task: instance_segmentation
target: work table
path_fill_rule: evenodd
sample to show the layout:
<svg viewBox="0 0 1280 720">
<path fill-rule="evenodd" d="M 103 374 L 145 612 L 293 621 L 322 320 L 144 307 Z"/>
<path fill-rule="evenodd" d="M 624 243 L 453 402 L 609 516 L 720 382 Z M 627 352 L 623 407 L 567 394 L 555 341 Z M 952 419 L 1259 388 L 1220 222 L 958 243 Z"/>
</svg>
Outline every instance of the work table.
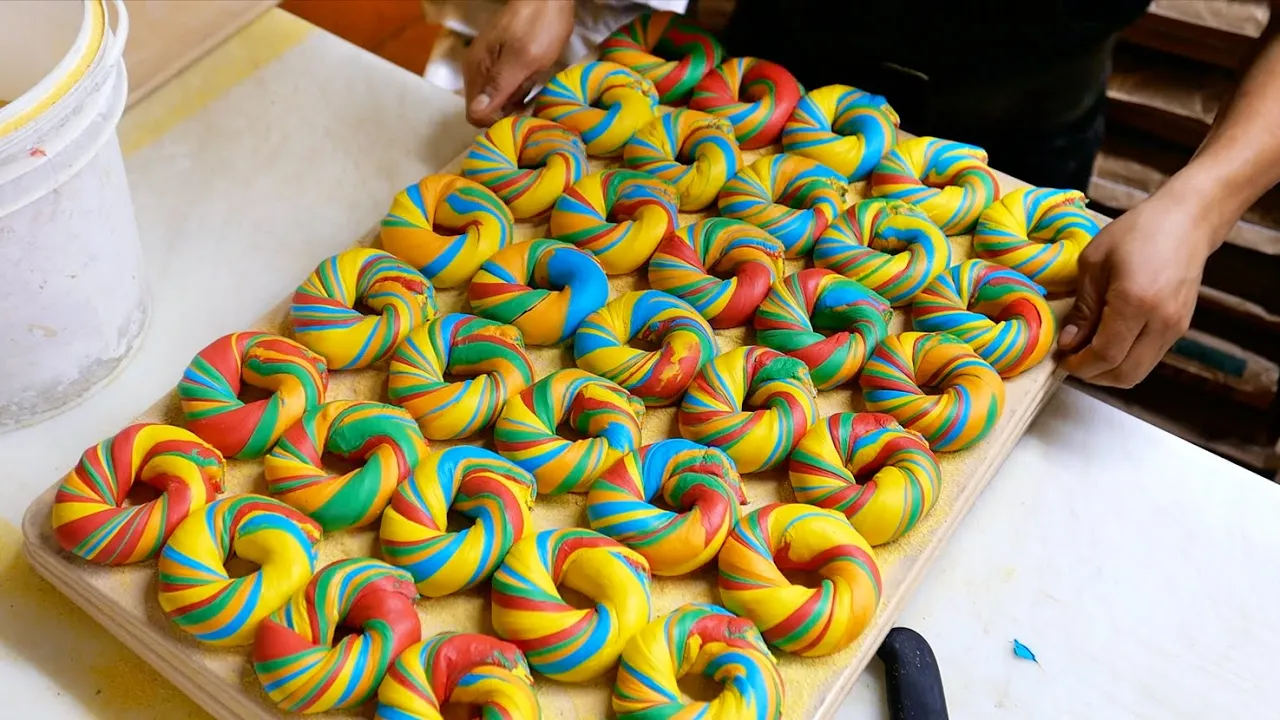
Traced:
<svg viewBox="0 0 1280 720">
<path fill-rule="evenodd" d="M 0 691 L 17 714 L 34 717 L 203 717 L 198 709 L 39 579 L 20 560 L 16 528 L 27 505 L 72 466 L 83 449 L 117 430 L 173 387 L 191 356 L 215 336 L 242 329 L 285 297 L 321 258 L 352 245 L 373 227 L 398 189 L 454 159 L 474 136 L 456 96 L 280 11 L 271 11 L 128 113 L 120 131 L 154 298 L 151 324 L 135 357 L 109 385 L 69 413 L 0 437 L 0 609 Z M 928 638 L 939 657 L 952 717 L 1265 717 L 1280 703 L 1270 664 L 1280 645 L 1280 616 L 1271 607 L 1280 587 L 1280 488 L 1072 389 L 1063 389 L 1047 406 L 956 532 L 898 621 Z M 880 665 L 873 663 L 845 703 L 839 717 L 855 720 L 886 718 Z M 1015 638 L 1034 652 L 1039 662 L 1017 658 L 1012 649 Z"/>
</svg>

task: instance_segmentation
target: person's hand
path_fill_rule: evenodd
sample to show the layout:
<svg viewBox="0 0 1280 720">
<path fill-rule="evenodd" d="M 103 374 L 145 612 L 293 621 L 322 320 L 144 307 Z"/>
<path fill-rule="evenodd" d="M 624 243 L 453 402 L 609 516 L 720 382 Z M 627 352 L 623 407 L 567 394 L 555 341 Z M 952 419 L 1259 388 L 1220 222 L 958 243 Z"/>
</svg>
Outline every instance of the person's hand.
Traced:
<svg viewBox="0 0 1280 720">
<path fill-rule="evenodd" d="M 1188 329 L 1196 302 L 1205 261 L 1219 241 L 1218 229 L 1196 210 L 1201 204 L 1158 193 L 1103 228 L 1081 255 L 1077 301 L 1064 322 L 1058 347 L 1069 354 L 1062 367 L 1078 378 L 1097 385 L 1130 388 L 1146 377 L 1177 339 Z"/>
<path fill-rule="evenodd" d="M 474 126 L 487 127 L 506 115 L 518 110 L 531 89 L 560 56 L 574 28 L 574 0 L 510 0 L 497 13 L 486 27 L 481 30 L 466 52 L 463 69 L 467 118 Z"/>
</svg>

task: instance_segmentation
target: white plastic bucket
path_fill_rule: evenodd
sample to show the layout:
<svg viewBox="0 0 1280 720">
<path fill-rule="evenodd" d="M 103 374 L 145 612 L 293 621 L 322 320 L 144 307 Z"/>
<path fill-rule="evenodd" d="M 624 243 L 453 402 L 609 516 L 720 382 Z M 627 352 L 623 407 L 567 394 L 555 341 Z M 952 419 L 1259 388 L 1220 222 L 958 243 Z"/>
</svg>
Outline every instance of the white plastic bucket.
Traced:
<svg viewBox="0 0 1280 720">
<path fill-rule="evenodd" d="M 83 0 L 79 3 L 42 0 L 0 1 L 0 99 L 9 102 L 0 109 L 0 432 L 32 422 L 70 407 L 107 381 L 137 344 L 149 318 L 149 300 L 142 271 L 142 252 L 116 131 L 127 94 L 127 77 L 121 56 L 129 23 L 121 0 Z"/>
</svg>

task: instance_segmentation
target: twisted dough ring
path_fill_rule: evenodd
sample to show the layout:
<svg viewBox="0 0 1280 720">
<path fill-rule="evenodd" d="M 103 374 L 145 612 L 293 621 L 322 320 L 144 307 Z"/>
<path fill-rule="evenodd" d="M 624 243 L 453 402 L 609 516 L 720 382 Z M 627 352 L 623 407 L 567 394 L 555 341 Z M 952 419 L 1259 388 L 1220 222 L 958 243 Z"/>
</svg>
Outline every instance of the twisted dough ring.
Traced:
<svg viewBox="0 0 1280 720">
<path fill-rule="evenodd" d="M 718 208 L 723 216 L 746 221 L 770 233 L 782 243 L 789 258 L 797 258 L 806 255 L 831 221 L 840 214 L 847 186 L 843 176 L 813 160 L 795 155 L 780 154 L 759 158 L 727 182 L 719 195 Z"/>
<path fill-rule="evenodd" d="M 621 65 L 611 62 L 598 61 L 573 65 L 555 75 L 533 100 L 533 115 L 557 123 L 578 133 L 584 141 L 587 153 L 594 157 L 615 157 L 620 154 L 626 142 L 655 116 L 659 100 L 657 92 L 650 81 Z"/>
<path fill-rule="evenodd" d="M 387 252 L 357 247 L 324 260 L 293 295 L 290 311 L 290 324 L 298 341 L 325 358 L 331 370 L 361 368 L 386 358 L 413 328 L 435 316 L 437 311 L 433 285 L 414 269 Z M 354 308 L 361 302 L 380 315 L 367 316 Z"/>
<path fill-rule="evenodd" d="M 748 223 L 733 219 L 712 217 L 684 226 L 668 237 L 659 245 L 648 265 L 648 281 L 653 289 L 669 293 L 689 303 L 715 328 L 737 327 L 747 323 L 769 291 L 770 285 L 784 273 L 784 248 L 772 235 Z M 721 279 L 731 273 L 733 277 Z"/>
<path fill-rule="evenodd" d="M 728 351 L 708 363 L 690 386 L 679 407 L 677 418 L 681 435 L 688 439 L 722 449 L 733 459 L 739 471 L 745 474 L 773 468 L 782 463 L 808 429 L 819 417 L 814 386 L 804 362 L 764 347 L 746 346 Z"/>
<path fill-rule="evenodd" d="M 973 259 L 956 266 L 939 276 L 915 299 L 912 310 L 913 328 L 920 331 L 949 333 L 964 341 L 1005 378 L 1013 377 L 1035 366 L 1055 348 L 1057 336 L 1057 323 L 1040 287 L 1021 274 L 984 260 Z"/>
<path fill-rule="evenodd" d="M 489 259 L 476 274 L 468 290 L 468 299 L 475 314 L 518 327 L 529 345 L 555 345 L 571 337 L 586 316 L 604 306 L 608 299 L 609 283 L 604 270 L 592 255 L 567 243 L 550 239 L 537 239 L 506 248 Z"/>
<path fill-rule="evenodd" d="M 726 608 L 753 621 L 770 646 L 806 657 L 830 655 L 850 645 L 864 631 L 876 612 L 883 582 L 873 550 L 840 513 L 810 505 L 774 503 L 758 509 L 743 517 L 730 535 L 719 556 L 719 592 Z M 818 589 L 792 584 L 784 574 L 785 570 L 817 572 L 823 578 Z"/>
<path fill-rule="evenodd" d="M 1061 292 L 1073 290 L 1077 280 L 1079 255 L 1100 229 L 1097 222 L 1085 208 L 1085 196 L 1078 191 L 1043 188 L 1023 188 L 1010 193 L 984 211 L 974 232 L 973 247 L 978 256 L 1020 272 L 1052 292 Z"/>
<path fill-rule="evenodd" d="M 250 643 L 260 621 L 279 608 L 312 577 L 317 559 L 315 545 L 323 532 L 316 522 L 281 502 L 264 496 L 247 494 L 221 498 L 196 511 L 174 531 L 158 558 L 158 601 L 165 615 L 183 630 L 207 644 L 228 647 Z M 258 569 L 246 576 L 230 578 L 224 563 L 233 555 L 259 565 Z"/>
<path fill-rule="evenodd" d="M 676 221 L 676 198 L 674 188 L 661 180 L 637 171 L 616 169 L 598 172 L 587 176 L 577 183 L 557 201 L 550 216 L 549 233 L 554 237 L 592 253 L 606 272 L 613 275 L 630 273 L 647 261 L 662 238 L 674 230 Z"/>
<path fill-rule="evenodd" d="M 917 206 L 948 235 L 968 233 L 973 229 L 982 211 L 997 199 L 1000 191 L 998 179 L 988 164 L 985 150 L 972 145 L 928 137 L 922 137 L 904 141 L 891 150 L 875 168 L 870 178 L 872 195 L 905 201 Z"/>
<path fill-rule="evenodd" d="M 512 544 L 523 538 L 530 527 L 530 512 L 537 494 L 534 478 L 527 471 L 492 451 L 479 447 L 461 445 L 430 452 L 417 466 L 411 479 L 399 486 L 383 516 L 379 536 L 383 557 L 391 564 L 407 569 L 424 597 L 440 597 L 473 587 L 493 574 Z M 447 529 L 450 510 L 475 521 L 471 527 L 453 533 Z"/>
<path fill-rule="evenodd" d="M 901 201 L 873 198 L 856 203 L 833 222 L 818 239 L 813 248 L 813 259 L 817 267 L 833 270 L 868 287 L 894 306 L 906 304 L 935 277 L 951 265 L 953 256 L 949 239 L 922 211 Z"/>
<path fill-rule="evenodd" d="M 612 382 L 575 368 L 567 368 L 552 373 L 510 400 L 502 411 L 494 428 L 494 446 L 498 452 L 532 474 L 537 482 L 538 492 L 547 495 L 586 491 L 594 480 L 619 458 L 640 445 L 640 416 L 645 408 L 640 401 Z M 585 439 L 570 441 L 558 436 L 555 429 L 563 422 Z"/>
<path fill-rule="evenodd" d="M 518 330 L 511 326 L 460 313 L 453 313 L 439 317 L 416 329 L 403 341 L 389 363 L 388 396 L 391 401 L 407 410 L 418 422 L 424 436 L 430 440 L 466 438 L 491 425 L 508 399 L 533 383 L 533 368 Z M 448 376 L 468 378 L 451 382 Z"/>
<path fill-rule="evenodd" d="M 843 513 L 862 536 L 873 546 L 890 542 L 910 531 L 929 511 L 935 502 L 941 481 L 941 474 L 934 455 L 920 434 L 902 428 L 892 417 L 883 414 L 843 412 L 832 415 L 810 429 L 790 457 L 789 478 L 797 500 Z"/>
<path fill-rule="evenodd" d="M 306 410 L 323 402 L 328 382 L 328 370 L 324 359 L 292 340 L 262 332 L 239 332 L 220 337 L 201 350 L 186 368 L 177 390 L 187 427 L 226 456 L 247 459 L 259 458 L 270 449 L 287 427 L 297 421 Z M 246 403 L 238 398 L 243 383 L 272 392 L 270 397 Z"/>
<path fill-rule="evenodd" d="M 319 570 L 289 602 L 266 618 L 257 629 L 252 657 L 254 670 L 267 695 L 285 712 L 315 713 L 358 706 L 373 696 L 392 662 L 406 649 L 421 639 L 421 624 L 413 603 L 419 597 L 408 574 L 373 558 L 352 558 L 337 561 Z M 361 632 L 334 640 L 340 627 L 359 628 Z"/>
<path fill-rule="evenodd" d="M 461 172 L 464 177 L 485 186 L 504 202 L 516 220 L 527 220 L 539 217 L 548 211 L 561 194 L 583 177 L 587 168 L 587 158 L 585 146 L 576 134 L 554 122 L 525 116 L 509 116 L 499 120 L 478 138 L 463 157 Z"/>
<path fill-rule="evenodd" d="M 512 642 L 524 652 L 531 666 L 549 678 L 564 682 L 583 682 L 596 678 L 614 666 L 627 641 L 649 621 L 651 609 L 649 566 L 641 555 L 596 532 L 579 528 L 545 530 L 514 545 L 492 579 L 492 625 L 499 636 Z M 592 609 L 578 609 L 564 602 L 557 587 L 563 584 L 596 602 Z"/>
<path fill-rule="evenodd" d="M 587 497 L 587 517 L 591 528 L 624 544 L 644 556 L 655 575 L 682 575 L 700 568 L 715 556 L 739 515 L 738 507 L 746 502 L 739 475 L 732 462 L 723 451 L 681 439 L 669 439 L 647 445 L 616 462 L 592 485 Z M 675 512 L 655 506 L 651 501 L 659 495 Z"/>
<path fill-rule="evenodd" d="M 415 421 L 405 410 L 394 406 L 368 401 L 332 401 L 307 412 L 300 421 L 287 430 L 275 448 L 265 457 L 263 470 L 270 493 L 314 519 L 327 532 L 368 525 L 380 516 L 396 486 L 407 478 L 428 447 Z M 344 474 L 331 474 L 322 467 L 322 453 L 330 453 L 345 459 L 364 462 L 363 466 Z"/>
<path fill-rule="evenodd" d="M 997 422 L 1001 414 L 1005 395 L 1004 384 L 997 372 L 962 341 L 950 335 L 939 333 L 906 332 L 886 338 L 875 351 L 860 376 L 865 406 L 869 412 L 882 412 L 891 415 L 905 427 L 922 435 L 935 452 L 962 450 L 981 440 Z M 928 393 L 920 388 L 938 389 Z"/>
<path fill-rule="evenodd" d="M 888 335 L 888 324 L 894 313 L 885 300 L 860 284 L 829 270 L 811 268 L 800 271 L 774 283 L 755 316 L 756 339 L 760 344 L 805 362 L 817 390 L 828 390 L 839 386 L 858 375 L 874 348 Z"/>
<path fill-rule="evenodd" d="M 622 655 L 612 698 L 612 707 L 619 720 L 645 720 L 656 717 L 670 718 L 695 717 L 702 720 L 781 719 L 784 699 L 784 685 L 775 660 L 754 624 L 715 605 L 691 603 L 649 623 L 629 641 Z M 699 673 L 720 682 L 723 691 L 711 701 L 685 701 L 678 681 L 688 673 Z"/>
<path fill-rule="evenodd" d="M 486 635 L 444 632 L 405 649 L 387 673 L 378 690 L 378 705 L 374 716 L 375 720 L 443 720 L 443 707 L 447 704 L 478 707 L 478 717 L 488 720 L 538 720 L 541 716 L 528 663 L 518 648 L 511 644 Z"/>
<path fill-rule="evenodd" d="M 55 495 L 51 514 L 54 537 L 63 549 L 91 562 L 109 565 L 125 565 L 154 557 L 186 516 L 209 503 L 222 490 L 225 462 L 217 450 L 187 430 L 162 424 L 137 423 L 85 450 L 77 466 L 64 477 Z M 158 498 L 139 505 L 125 505 L 126 499 L 135 482 L 142 482 L 161 492 Z"/>
<path fill-rule="evenodd" d="M 686 100 L 700 80 L 722 61 L 723 50 L 718 40 L 709 32 L 682 15 L 664 11 L 644 13 L 613 32 L 600 44 L 600 59 L 628 67 L 653 83 L 662 103 L 677 104 Z"/>
<path fill-rule="evenodd" d="M 479 183 L 454 175 L 437 174 L 426 177 L 397 194 L 381 224 L 380 238 L 384 249 L 407 262 L 438 286 L 448 288 L 464 285 L 487 258 L 514 241 L 514 218 L 500 197 Z"/>
<path fill-rule="evenodd" d="M 714 200 L 727 180 L 738 172 L 743 162 L 739 147 L 728 122 L 718 117 L 692 110 L 677 110 L 658 117 L 640 130 L 625 146 L 623 156 L 625 165 L 629 168 L 650 174 L 670 184 L 677 191 L 679 211 L 692 212 L 702 210 Z"/>
<path fill-rule="evenodd" d="M 712 329 L 697 311 L 682 300 L 658 290 L 631 291 L 613 300 L 582 323 L 574 337 L 574 356 L 579 367 L 616 383 L 637 397 L 647 406 L 660 406 L 674 403 L 685 390 L 703 365 L 715 356 L 717 347 Z M 655 351 L 638 350 L 626 344 L 636 339 L 661 346 Z"/>
<path fill-rule="evenodd" d="M 871 94 L 846 85 L 830 85 L 811 91 L 800 100 L 784 127 L 781 138 L 784 152 L 808 157 L 831 168 L 852 181 L 865 179 L 881 159 L 897 142 L 898 115 L 882 96 Z"/>
<path fill-rule="evenodd" d="M 688 104 L 689 108 L 706 112 L 725 118 L 731 123 L 741 148 L 745 150 L 765 148 L 777 141 L 787 120 L 803 95 L 803 89 L 791 73 L 781 66 L 765 60 L 747 57 L 729 59 L 706 74 L 696 85 Z"/>
</svg>

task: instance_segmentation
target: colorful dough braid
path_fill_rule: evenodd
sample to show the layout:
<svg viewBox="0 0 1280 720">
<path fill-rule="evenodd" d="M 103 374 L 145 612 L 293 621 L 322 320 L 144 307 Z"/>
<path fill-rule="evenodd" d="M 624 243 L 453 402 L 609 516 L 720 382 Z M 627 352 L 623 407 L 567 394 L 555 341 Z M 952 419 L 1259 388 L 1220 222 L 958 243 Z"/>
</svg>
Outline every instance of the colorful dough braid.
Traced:
<svg viewBox="0 0 1280 720">
<path fill-rule="evenodd" d="M 623 156 L 626 167 L 650 174 L 672 185 L 678 194 L 680 210 L 684 212 L 700 211 L 713 202 L 727 180 L 737 174 L 744 162 L 731 126 L 724 119 L 692 110 L 677 110 L 660 116 L 641 129 L 626 145 Z"/>
<path fill-rule="evenodd" d="M 1053 312 L 1044 297 L 1044 290 L 1021 274 L 984 260 L 974 259 L 965 262 L 938 276 L 915 300 L 912 311 L 914 329 L 927 332 L 944 332 L 956 336 L 965 342 L 1004 377 L 1013 377 L 1037 365 L 1057 346 L 1057 324 Z"/>
<path fill-rule="evenodd" d="M 432 451 L 418 464 L 411 479 L 398 487 L 383 515 L 379 538 L 383 557 L 392 564 L 407 570 L 425 597 L 440 597 L 476 586 L 491 576 L 511 546 L 530 532 L 530 514 L 537 492 L 534 478 L 526 470 L 488 449 L 463 445 Z M 447 528 L 450 510 L 474 521 L 471 527 L 453 533 Z"/>
<path fill-rule="evenodd" d="M 479 717 L 485 720 L 540 720 L 541 713 L 533 687 L 533 680 L 525 657 L 515 645 L 485 635 L 445 632 L 418 643 L 402 653 L 388 672 L 378 690 L 378 705 L 374 716 L 375 720 L 443 720 L 443 707 L 447 704 L 478 707 Z"/>
<path fill-rule="evenodd" d="M 435 319 L 411 332 L 394 354 L 389 366 L 388 395 L 392 402 L 406 409 L 418 422 L 425 437 L 432 440 L 466 438 L 491 425 L 508 399 L 533 383 L 533 367 L 524 347 L 520 332 L 516 328 L 469 315 L 453 313 Z M 450 383 L 448 376 L 467 378 Z"/>
<path fill-rule="evenodd" d="M 784 125 L 803 95 L 803 89 L 793 75 L 780 65 L 764 60 L 749 57 L 728 59 L 705 75 L 697 84 L 689 101 L 689 108 L 706 112 L 722 117 L 730 122 L 742 149 L 760 149 L 777 142 Z"/>
<path fill-rule="evenodd" d="M 575 683 L 593 680 L 614 666 L 627 641 L 651 619 L 650 568 L 642 556 L 603 535 L 578 527 L 542 531 L 515 544 L 492 579 L 492 623 L 497 634 L 522 649 L 532 667 L 553 680 Z M 596 604 L 590 609 L 578 609 L 564 602 L 558 588 L 561 584 L 585 595 Z"/>
<path fill-rule="evenodd" d="M 641 172 L 617 169 L 590 174 L 576 184 L 557 201 L 550 216 L 549 233 L 554 237 L 592 253 L 606 272 L 613 275 L 630 273 L 645 263 L 663 238 L 676 228 L 676 196 L 674 188 L 663 181 Z"/>
<path fill-rule="evenodd" d="M 752 620 L 770 645 L 787 652 L 807 657 L 830 655 L 851 645 L 869 625 L 879 605 L 882 583 L 880 570 L 871 547 L 839 512 L 798 503 L 766 505 L 744 516 L 732 532 L 719 556 L 719 591 L 728 610 Z M 783 574 L 787 571 L 817 572 L 822 578 L 819 588 L 795 585 Z"/>
<path fill-rule="evenodd" d="M 776 237 L 784 245 L 788 258 L 798 258 L 808 254 L 817 238 L 826 230 L 829 223 L 840 214 L 847 186 L 843 176 L 813 160 L 798 156 L 781 154 L 759 158 L 726 183 L 719 196 L 718 205 L 721 215 L 749 222 Z"/>
<path fill-rule="evenodd" d="M 317 559 L 315 545 L 323 531 L 314 521 L 285 504 L 267 497 L 248 494 L 221 498 L 196 511 L 175 530 L 159 556 L 157 588 L 160 608 L 178 627 L 203 642 L 217 646 L 230 647 L 250 644 L 260 621 L 279 608 L 312 577 Z M 225 564 L 233 554 L 240 559 L 259 564 L 258 570 L 241 577 L 229 577 Z"/>
<path fill-rule="evenodd" d="M 870 178 L 872 195 L 908 202 L 917 206 L 948 235 L 969 233 L 973 229 L 984 209 L 998 198 L 1000 190 L 999 182 L 993 170 L 987 164 L 987 152 L 976 146 L 928 137 L 921 137 L 904 141 L 890 151 L 875 168 Z"/>
<path fill-rule="evenodd" d="M 832 415 L 810 429 L 790 457 L 789 478 L 797 500 L 843 513 L 862 536 L 873 546 L 890 542 L 909 532 L 929 511 L 935 502 L 941 481 L 941 473 L 933 453 L 919 434 L 902 428 L 892 417 L 883 414 L 845 412 Z"/>
<path fill-rule="evenodd" d="M 421 639 L 421 624 L 413 603 L 419 597 L 407 573 L 372 558 L 352 558 L 334 562 L 320 570 L 286 605 L 273 613 L 258 626 L 252 657 L 255 672 L 267 695 L 285 712 L 316 713 L 359 706 L 373 696 L 392 662 L 406 649 Z M 340 627 L 359 628 L 361 632 L 347 635 L 334 642 Z"/>
<path fill-rule="evenodd" d="M 785 152 L 810 158 L 838 172 L 852 182 L 866 178 L 881 159 L 897 142 L 898 115 L 882 96 L 871 94 L 846 85 L 830 85 L 809 92 L 798 104 L 783 129 L 781 140 Z"/>
<path fill-rule="evenodd" d="M 650 718 L 699 718 L 703 720 L 780 720 L 783 711 L 784 685 L 775 660 L 754 624 L 717 606 L 706 604 L 687 604 L 645 626 L 627 645 L 622 656 L 612 698 L 612 707 L 619 720 L 646 720 Z M 678 682 L 689 673 L 699 673 L 720 683 L 724 689 L 711 701 L 686 701 Z"/>
<path fill-rule="evenodd" d="M 587 519 L 592 528 L 624 544 L 645 557 L 654 575 L 682 575 L 700 568 L 715 556 L 739 515 L 739 506 L 746 503 L 740 477 L 731 460 L 723 451 L 681 439 L 669 439 L 648 445 L 614 463 L 592 486 L 587 497 Z M 654 505 L 653 500 L 660 495 L 675 512 Z"/>
<path fill-rule="evenodd" d="M 1003 265 L 1023 274 L 1052 292 L 1067 292 L 1074 289 L 1077 281 L 1079 255 L 1099 231 L 1098 223 L 1085 207 L 1086 197 L 1078 191 L 1043 188 L 1023 188 L 1010 193 L 984 211 L 974 233 L 973 244 L 975 253 L 980 257 Z"/>
<path fill-rule="evenodd" d="M 684 16 L 670 12 L 661 11 L 642 14 L 609 35 L 600 45 L 600 59 L 626 66 L 652 82 L 663 104 L 679 104 L 688 99 L 697 83 L 720 63 L 723 57 L 723 49 L 715 36 Z"/>
<path fill-rule="evenodd" d="M 222 454 L 188 430 L 161 424 L 137 423 L 85 450 L 77 466 L 63 478 L 53 499 L 52 524 L 55 539 L 63 549 L 91 562 L 109 565 L 125 565 L 154 557 L 181 522 L 193 512 L 207 505 L 222 489 L 225 466 Z M 156 499 L 137 505 L 126 505 L 126 500 L 135 482 L 145 483 L 161 493 Z"/>
<path fill-rule="evenodd" d="M 833 389 L 856 377 L 874 349 L 888 334 L 888 323 L 893 317 L 893 310 L 883 298 L 860 284 L 829 270 L 809 267 L 775 283 L 756 313 L 754 321 L 757 341 L 762 345 L 784 353 L 805 363 L 817 390 Z"/>
<path fill-rule="evenodd" d="M 333 401 L 312 409 L 283 435 L 279 443 L 264 460 L 264 474 L 270 493 L 314 519 L 328 532 L 367 525 L 378 519 L 396 486 L 407 479 L 428 446 L 413 418 L 402 408 L 369 401 Z M 326 452 L 345 459 L 364 462 L 363 466 L 344 474 L 332 474 L 323 467 L 322 456 Z"/>
<path fill-rule="evenodd" d="M 573 132 L 553 122 L 525 116 L 509 116 L 499 120 L 479 137 L 463 157 L 461 171 L 463 176 L 486 187 L 504 202 L 516 220 L 536 219 L 549 211 L 557 198 L 585 175 L 587 167 L 586 149 L 581 139 Z"/>
<path fill-rule="evenodd" d="M 626 142 L 655 116 L 659 100 L 657 91 L 650 81 L 621 65 L 611 62 L 597 61 L 573 65 L 555 75 L 533 100 L 532 109 L 535 116 L 560 124 L 579 134 L 584 141 L 588 154 L 594 157 L 615 157 L 620 154 Z"/>
<path fill-rule="evenodd" d="M 414 269 L 386 252 L 358 247 L 326 259 L 294 293 L 289 315 L 290 323 L 297 340 L 326 359 L 330 370 L 362 368 L 386 358 L 413 328 L 435 316 L 437 312 L 434 290 L 430 282 Z M 360 302 L 379 314 L 367 316 L 355 309 Z"/>
</svg>

